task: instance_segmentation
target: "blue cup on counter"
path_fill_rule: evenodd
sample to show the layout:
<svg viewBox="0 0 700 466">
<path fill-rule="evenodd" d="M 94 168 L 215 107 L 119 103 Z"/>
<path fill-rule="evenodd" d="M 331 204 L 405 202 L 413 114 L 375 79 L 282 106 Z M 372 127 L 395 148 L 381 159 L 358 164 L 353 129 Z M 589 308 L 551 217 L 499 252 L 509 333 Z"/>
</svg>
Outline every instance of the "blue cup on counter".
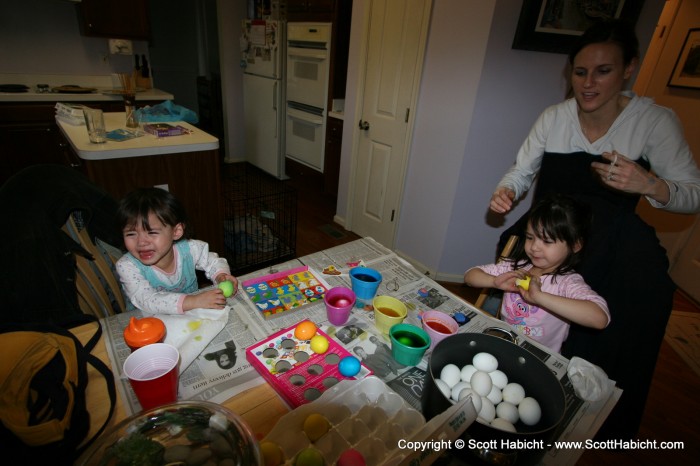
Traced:
<svg viewBox="0 0 700 466">
<path fill-rule="evenodd" d="M 354 267 L 349 273 L 351 279 L 352 289 L 356 296 L 356 307 L 371 310 L 373 309 L 372 302 L 376 294 L 383 277 L 377 270 L 366 267 Z"/>
</svg>

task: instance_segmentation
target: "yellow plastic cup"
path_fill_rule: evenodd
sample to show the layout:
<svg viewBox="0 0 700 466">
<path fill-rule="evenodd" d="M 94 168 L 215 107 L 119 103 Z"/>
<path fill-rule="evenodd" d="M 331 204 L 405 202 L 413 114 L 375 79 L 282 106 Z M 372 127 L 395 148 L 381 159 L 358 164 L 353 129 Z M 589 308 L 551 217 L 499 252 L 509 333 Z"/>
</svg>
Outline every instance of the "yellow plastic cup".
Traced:
<svg viewBox="0 0 700 466">
<path fill-rule="evenodd" d="M 407 309 L 404 303 L 394 297 L 383 295 L 374 298 L 373 303 L 375 322 L 376 327 L 384 334 L 389 334 L 389 331 L 392 326 L 403 322 L 407 314 Z"/>
</svg>

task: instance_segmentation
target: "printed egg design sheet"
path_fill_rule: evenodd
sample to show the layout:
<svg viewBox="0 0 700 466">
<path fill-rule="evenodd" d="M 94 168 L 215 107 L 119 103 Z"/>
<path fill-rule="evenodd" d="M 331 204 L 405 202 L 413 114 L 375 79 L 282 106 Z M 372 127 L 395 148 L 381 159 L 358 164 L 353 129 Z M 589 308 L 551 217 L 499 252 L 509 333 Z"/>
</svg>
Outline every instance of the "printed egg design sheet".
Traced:
<svg viewBox="0 0 700 466">
<path fill-rule="evenodd" d="M 409 439 L 424 427 L 426 422 L 422 414 L 408 405 L 402 397 L 393 391 L 377 377 L 371 376 L 362 380 L 342 382 L 326 392 L 317 400 L 299 407 L 282 417 L 262 442 L 271 442 L 279 446 L 284 456 L 284 465 L 294 465 L 297 455 L 308 449 L 316 450 L 323 459 L 325 465 L 334 465 L 342 454 L 351 448 L 357 451 L 363 456 L 366 465 L 388 465 L 399 464 L 408 451 L 402 451 L 397 448 L 399 439 Z M 311 414 L 320 414 L 328 420 L 329 427 L 326 433 L 312 442 L 304 431 L 304 422 Z"/>
<path fill-rule="evenodd" d="M 343 380 L 357 380 L 371 375 L 373 371 L 359 363 L 359 372 L 350 378 L 341 374 L 338 365 L 343 358 L 352 355 L 320 329 L 315 329 L 315 334 L 324 337 L 328 342 L 328 349 L 319 355 L 312 350 L 310 340 L 300 340 L 295 337 L 295 330 L 297 326 L 311 323 L 307 319 L 293 326 L 282 330 L 246 349 L 246 358 L 291 407 L 296 407 L 319 398 L 326 390 Z"/>
<path fill-rule="evenodd" d="M 329 287 L 325 282 L 318 278 L 308 267 L 305 266 L 248 280 L 243 283 L 243 288 L 248 297 L 265 319 L 272 318 L 296 309 L 306 304 L 321 299 Z"/>
</svg>

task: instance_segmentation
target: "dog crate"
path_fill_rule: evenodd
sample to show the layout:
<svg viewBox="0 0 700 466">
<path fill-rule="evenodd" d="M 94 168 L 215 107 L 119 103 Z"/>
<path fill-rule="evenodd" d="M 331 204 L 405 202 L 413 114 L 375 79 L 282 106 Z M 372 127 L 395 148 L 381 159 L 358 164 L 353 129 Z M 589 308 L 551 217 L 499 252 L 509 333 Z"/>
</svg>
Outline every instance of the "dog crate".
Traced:
<svg viewBox="0 0 700 466">
<path fill-rule="evenodd" d="M 247 163 L 225 164 L 223 169 L 224 217 L 224 229 L 225 255 L 233 273 L 239 275 L 294 258 L 296 253 L 297 205 L 297 193 L 294 188 Z"/>
</svg>

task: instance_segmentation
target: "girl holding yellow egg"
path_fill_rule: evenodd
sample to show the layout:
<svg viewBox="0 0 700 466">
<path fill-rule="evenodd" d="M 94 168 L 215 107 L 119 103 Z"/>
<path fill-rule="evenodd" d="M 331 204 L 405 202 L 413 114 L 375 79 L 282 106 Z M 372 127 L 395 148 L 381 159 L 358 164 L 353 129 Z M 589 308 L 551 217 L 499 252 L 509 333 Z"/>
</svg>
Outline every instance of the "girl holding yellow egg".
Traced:
<svg viewBox="0 0 700 466">
<path fill-rule="evenodd" d="M 605 300 L 588 286 L 582 277 L 574 269 L 584 245 L 590 222 L 590 212 L 581 204 L 567 196 L 552 194 L 541 199 L 530 211 L 524 241 L 517 245 L 512 255 L 499 263 L 478 266 L 470 269 L 464 274 L 464 280 L 467 285 L 480 288 L 495 288 L 505 291 L 501 307 L 501 318 L 521 332 L 555 351 L 559 352 L 568 335 L 570 323 L 597 329 L 605 328 L 610 321 L 610 314 Z"/>
</svg>

